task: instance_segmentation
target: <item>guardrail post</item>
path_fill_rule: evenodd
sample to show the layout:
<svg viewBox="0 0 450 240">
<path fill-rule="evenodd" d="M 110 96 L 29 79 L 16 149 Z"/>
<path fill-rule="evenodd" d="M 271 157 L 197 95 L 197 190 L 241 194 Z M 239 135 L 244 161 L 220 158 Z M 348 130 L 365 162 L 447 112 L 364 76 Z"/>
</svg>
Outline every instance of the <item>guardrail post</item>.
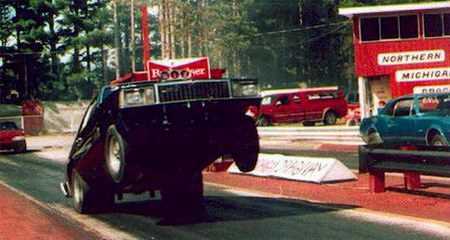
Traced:
<svg viewBox="0 0 450 240">
<path fill-rule="evenodd" d="M 421 181 L 420 174 L 415 172 L 405 172 L 404 175 L 405 188 L 408 190 L 412 190 L 417 189 L 421 187 Z"/>
<path fill-rule="evenodd" d="M 370 157 L 368 148 L 364 145 L 362 145 L 358 147 L 358 148 L 359 172 L 360 174 L 367 173 L 369 168 L 369 163 L 371 163 L 372 162 L 371 157 Z"/>
<path fill-rule="evenodd" d="M 378 193 L 385 192 L 385 173 L 381 171 L 370 171 L 369 174 L 369 179 L 370 191 L 373 193 Z"/>
</svg>

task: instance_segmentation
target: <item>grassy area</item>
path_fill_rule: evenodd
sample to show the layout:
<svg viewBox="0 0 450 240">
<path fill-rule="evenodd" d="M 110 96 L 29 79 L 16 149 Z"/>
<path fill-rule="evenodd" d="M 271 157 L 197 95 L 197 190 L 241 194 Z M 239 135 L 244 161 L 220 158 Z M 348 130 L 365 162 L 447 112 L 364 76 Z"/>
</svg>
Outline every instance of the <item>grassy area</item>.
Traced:
<svg viewBox="0 0 450 240">
<path fill-rule="evenodd" d="M 0 104 L 0 117 L 18 116 L 19 116 L 23 113 L 21 111 L 21 107 L 20 105 L 4 104 Z"/>
</svg>

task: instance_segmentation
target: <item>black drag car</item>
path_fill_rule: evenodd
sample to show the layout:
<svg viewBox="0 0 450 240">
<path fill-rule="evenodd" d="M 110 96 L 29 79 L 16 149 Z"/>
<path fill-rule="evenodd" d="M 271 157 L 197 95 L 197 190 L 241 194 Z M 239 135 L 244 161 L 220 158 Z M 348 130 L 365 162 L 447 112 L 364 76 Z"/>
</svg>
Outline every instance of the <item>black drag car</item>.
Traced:
<svg viewBox="0 0 450 240">
<path fill-rule="evenodd" d="M 69 156 L 66 181 L 60 185 L 68 197 L 73 197 L 74 208 L 81 213 L 95 212 L 112 206 L 116 196 L 121 197 L 123 193 L 138 193 L 160 191 L 163 203 L 169 209 L 175 206 L 183 206 L 187 210 L 194 210 L 202 207 L 203 189 L 202 170 L 218 158 L 225 155 L 232 156 L 239 169 L 245 172 L 253 170 L 256 164 L 259 151 L 259 139 L 253 118 L 247 116 L 249 107 L 259 107 L 260 101 L 257 90 L 256 80 L 244 79 L 223 79 L 219 80 L 193 80 L 166 82 L 136 82 L 104 87 L 99 94 L 89 105 L 83 118 Z"/>
</svg>

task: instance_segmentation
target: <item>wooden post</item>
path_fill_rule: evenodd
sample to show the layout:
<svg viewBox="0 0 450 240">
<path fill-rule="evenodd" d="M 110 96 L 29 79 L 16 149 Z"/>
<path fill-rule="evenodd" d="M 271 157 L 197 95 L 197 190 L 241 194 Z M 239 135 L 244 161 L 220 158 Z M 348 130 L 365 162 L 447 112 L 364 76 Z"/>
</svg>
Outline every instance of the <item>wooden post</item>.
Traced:
<svg viewBox="0 0 450 240">
<path fill-rule="evenodd" d="M 369 117 L 370 117 L 370 107 L 368 99 L 368 79 L 360 76 L 359 78 L 358 76 L 358 83 L 359 101 L 360 105 L 361 119 L 363 119 Z"/>
</svg>

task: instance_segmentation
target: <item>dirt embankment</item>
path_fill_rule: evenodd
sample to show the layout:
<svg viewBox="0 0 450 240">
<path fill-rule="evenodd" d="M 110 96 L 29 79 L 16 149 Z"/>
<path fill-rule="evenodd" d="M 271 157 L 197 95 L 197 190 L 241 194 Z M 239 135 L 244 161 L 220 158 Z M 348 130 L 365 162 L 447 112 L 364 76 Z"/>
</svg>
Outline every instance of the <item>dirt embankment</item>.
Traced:
<svg viewBox="0 0 450 240">
<path fill-rule="evenodd" d="M 83 116 L 84 112 L 88 105 L 88 101 L 79 101 L 77 102 L 44 102 L 44 106 L 45 110 L 44 115 L 44 133 L 53 133 L 51 134 L 60 133 L 65 133 L 76 132 Z"/>
</svg>

